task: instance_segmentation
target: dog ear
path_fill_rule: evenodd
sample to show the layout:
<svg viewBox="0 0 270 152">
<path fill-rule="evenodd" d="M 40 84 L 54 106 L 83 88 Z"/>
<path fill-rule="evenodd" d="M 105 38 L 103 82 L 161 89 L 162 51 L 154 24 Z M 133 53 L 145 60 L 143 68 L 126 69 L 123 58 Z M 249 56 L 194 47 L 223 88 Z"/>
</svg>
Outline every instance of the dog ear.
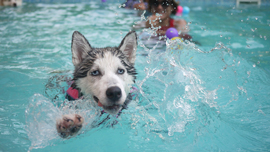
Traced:
<svg viewBox="0 0 270 152">
<path fill-rule="evenodd" d="M 130 63 L 134 64 L 135 62 L 136 57 L 137 43 L 137 35 L 135 31 L 132 31 L 128 33 L 124 38 L 120 44 L 118 48 L 126 55 Z"/>
<path fill-rule="evenodd" d="M 91 46 L 87 40 L 80 32 L 76 31 L 75 31 L 72 36 L 72 47 L 71 45 L 72 53 L 72 61 L 74 65 L 75 66 L 79 64 L 88 54 L 89 51 L 91 51 Z"/>
</svg>

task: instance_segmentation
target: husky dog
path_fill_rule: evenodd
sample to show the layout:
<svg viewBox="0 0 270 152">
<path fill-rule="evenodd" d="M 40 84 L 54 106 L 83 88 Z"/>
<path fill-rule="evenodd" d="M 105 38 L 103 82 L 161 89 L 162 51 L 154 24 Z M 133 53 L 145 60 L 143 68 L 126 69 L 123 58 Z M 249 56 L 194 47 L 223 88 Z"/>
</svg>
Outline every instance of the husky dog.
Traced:
<svg viewBox="0 0 270 152">
<path fill-rule="evenodd" d="M 134 67 L 136 55 L 137 45 L 137 36 L 135 32 L 129 32 L 124 38 L 118 47 L 114 47 L 96 48 L 92 47 L 87 40 L 82 34 L 75 30 L 72 37 L 72 61 L 75 68 L 73 76 L 73 84 L 71 85 L 72 89 L 77 90 L 79 98 L 82 96 L 88 96 L 94 100 L 90 100 L 96 103 L 98 106 L 103 108 L 105 112 L 115 115 L 119 112 L 126 101 L 136 77 L 136 71 Z M 64 138 L 68 136 L 78 132 L 81 128 L 84 120 L 80 115 L 76 114 L 74 115 L 69 115 L 63 116 L 62 120 L 58 120 L 56 125 L 58 133 Z"/>
<path fill-rule="evenodd" d="M 12 6 L 16 7 L 17 6 L 21 6 L 22 4 L 22 0 L 0 0 L 0 6 Z"/>
</svg>

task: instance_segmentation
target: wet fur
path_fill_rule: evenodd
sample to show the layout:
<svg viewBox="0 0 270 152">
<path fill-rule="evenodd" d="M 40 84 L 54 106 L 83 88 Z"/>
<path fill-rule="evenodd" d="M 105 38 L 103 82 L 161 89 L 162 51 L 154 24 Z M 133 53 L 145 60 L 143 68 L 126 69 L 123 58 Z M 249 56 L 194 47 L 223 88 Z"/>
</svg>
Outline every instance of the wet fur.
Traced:
<svg viewBox="0 0 270 152">
<path fill-rule="evenodd" d="M 82 34 L 76 31 L 72 35 L 72 61 L 75 68 L 73 78 L 74 83 L 72 85 L 73 88 L 79 90 L 80 94 L 86 97 L 90 97 L 92 99 L 88 102 L 93 102 L 104 109 L 105 112 L 116 115 L 121 109 L 125 102 L 127 98 L 131 88 L 135 81 L 136 75 L 136 71 L 134 67 L 136 55 L 137 45 L 137 36 L 135 32 L 129 32 L 122 41 L 118 47 L 93 48 Z M 74 126 L 82 126 L 81 122 L 75 120 L 81 116 L 76 114 L 76 116 L 65 116 L 60 120 L 57 121 L 57 130 L 60 136 L 64 138 L 72 134 L 70 132 Z M 107 93 L 110 88 L 114 88 L 116 87 L 121 90 L 121 96 L 116 100 L 112 100 Z M 98 70 L 99 75 L 93 75 L 97 72 Z"/>
<path fill-rule="evenodd" d="M 84 120 L 80 115 L 76 114 L 72 115 L 64 115 L 63 118 L 57 121 L 56 128 L 59 134 L 62 138 L 67 138 L 65 137 L 71 136 L 77 133 L 78 133 L 78 132 L 82 127 L 82 123 L 83 125 Z"/>
<path fill-rule="evenodd" d="M 129 32 L 126 36 L 122 41 L 118 47 L 93 48 L 82 34 L 76 31 L 73 33 L 72 46 L 72 59 L 75 69 L 73 76 L 74 83 L 73 83 L 72 87 L 78 89 L 84 96 L 97 97 L 102 104 L 105 111 L 112 114 L 117 114 L 120 109 L 114 109 L 110 110 L 105 108 L 106 106 L 119 105 L 123 105 L 130 90 L 131 86 L 134 82 L 136 77 L 136 71 L 134 67 L 137 47 L 137 36 L 135 32 Z M 122 97 L 116 102 L 111 102 L 109 98 L 106 95 L 106 90 L 109 88 L 114 86 L 119 87 L 122 93 Z M 100 73 L 97 77 L 90 74 L 94 71 L 98 71 Z M 125 72 L 122 74 L 117 73 L 119 69 L 123 69 Z"/>
</svg>

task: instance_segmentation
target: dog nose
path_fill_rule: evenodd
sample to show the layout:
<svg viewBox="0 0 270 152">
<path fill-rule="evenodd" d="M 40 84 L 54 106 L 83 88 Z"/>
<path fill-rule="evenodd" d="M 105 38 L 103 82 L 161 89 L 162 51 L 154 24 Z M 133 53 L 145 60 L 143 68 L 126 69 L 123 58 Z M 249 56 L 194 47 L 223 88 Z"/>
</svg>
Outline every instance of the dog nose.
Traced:
<svg viewBox="0 0 270 152">
<path fill-rule="evenodd" d="M 15 3 L 13 3 L 13 7 L 17 7 L 17 4 Z"/>
<path fill-rule="evenodd" d="M 122 96 L 121 91 L 122 90 L 118 87 L 111 87 L 107 89 L 106 94 L 109 99 L 114 102 L 118 101 L 121 97 Z"/>
</svg>

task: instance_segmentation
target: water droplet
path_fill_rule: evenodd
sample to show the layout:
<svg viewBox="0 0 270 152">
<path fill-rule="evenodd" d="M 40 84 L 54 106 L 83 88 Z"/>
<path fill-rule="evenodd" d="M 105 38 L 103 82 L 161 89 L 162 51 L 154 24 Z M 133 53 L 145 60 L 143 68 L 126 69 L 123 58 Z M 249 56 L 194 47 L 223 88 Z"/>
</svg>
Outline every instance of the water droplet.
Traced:
<svg viewBox="0 0 270 152">
<path fill-rule="evenodd" d="M 258 61 L 257 64 L 260 64 L 260 61 Z"/>
<path fill-rule="evenodd" d="M 123 7 L 121 6 L 125 7 L 125 4 L 121 5 L 119 5 L 119 8 Z"/>
<path fill-rule="evenodd" d="M 248 48 L 250 48 L 250 45 L 247 45 Z"/>
<path fill-rule="evenodd" d="M 252 32 L 254 32 L 254 29 L 251 29 Z"/>
<path fill-rule="evenodd" d="M 219 36 L 222 37 L 222 35 Z"/>
<path fill-rule="evenodd" d="M 258 20 L 258 18 L 255 18 L 255 20 Z"/>
<path fill-rule="evenodd" d="M 240 21 L 243 22 L 243 20 Z"/>
<path fill-rule="evenodd" d="M 189 25 L 193 22 L 188 22 L 188 26 Z"/>
<path fill-rule="evenodd" d="M 233 13 L 230 14 L 233 15 Z"/>
<path fill-rule="evenodd" d="M 256 67 L 255 63 L 254 65 L 253 63 L 253 67 Z"/>
<path fill-rule="evenodd" d="M 249 71 L 247 71 L 248 77 L 250 76 L 251 72 Z"/>
</svg>

